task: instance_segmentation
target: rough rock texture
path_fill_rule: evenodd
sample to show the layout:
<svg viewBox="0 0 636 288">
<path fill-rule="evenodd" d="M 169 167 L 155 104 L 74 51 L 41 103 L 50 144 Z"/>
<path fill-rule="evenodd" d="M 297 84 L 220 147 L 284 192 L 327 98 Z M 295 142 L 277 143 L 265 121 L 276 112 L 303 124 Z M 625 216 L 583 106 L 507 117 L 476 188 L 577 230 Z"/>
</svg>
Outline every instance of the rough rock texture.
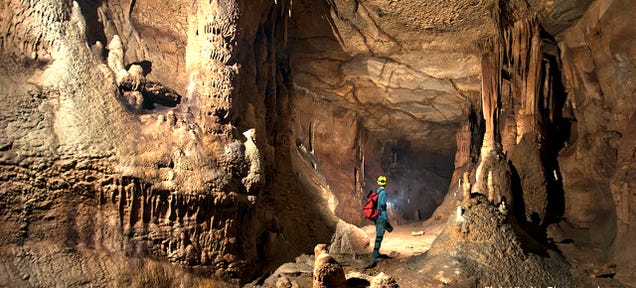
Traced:
<svg viewBox="0 0 636 288">
<path fill-rule="evenodd" d="M 521 230 L 511 217 L 503 213 L 483 195 L 478 195 L 461 203 L 449 218 L 446 226 L 426 254 L 413 257 L 401 262 L 388 263 L 381 268 L 395 275 L 401 274 L 405 271 L 414 270 L 409 277 L 400 279 L 399 283 L 405 287 L 514 287 L 524 285 L 539 287 L 576 286 L 569 271 L 570 267 L 566 260 L 557 253 L 536 242 Z"/>
<path fill-rule="evenodd" d="M 523 137 L 519 144 L 514 146 L 514 151 L 510 157 L 510 161 L 515 164 L 515 171 L 518 178 L 518 188 L 524 193 L 520 196 L 523 200 L 523 207 L 518 207 L 524 211 L 519 213 L 523 214 L 524 219 L 530 221 L 534 220 L 540 222 L 545 218 L 548 206 L 547 190 L 547 184 L 544 167 L 536 144 L 527 137 Z"/>
<path fill-rule="evenodd" d="M 520 22 L 515 22 L 511 34 L 503 33 L 504 43 L 503 52 L 509 51 L 501 65 L 505 68 L 501 80 L 491 81 L 496 87 L 485 86 L 484 93 L 496 91 L 498 111 L 493 125 L 488 125 L 488 117 L 484 116 L 486 124 L 484 141 L 465 130 L 479 131 L 481 126 L 469 119 L 457 135 L 458 151 L 449 194 L 436 214 L 443 218 L 460 198 L 459 179 L 464 171 L 477 171 L 473 190 L 483 190 L 484 182 L 479 172 L 481 167 L 473 168 L 467 160 L 478 157 L 484 162 L 483 147 L 480 156 L 473 144 L 493 145 L 490 137 L 494 137 L 495 147 L 501 143 L 512 167 L 512 192 L 514 203 L 511 209 L 524 230 L 543 243 L 559 234 L 563 240 L 564 235 L 560 227 L 567 227 L 575 247 L 579 249 L 595 249 L 600 257 L 586 260 L 600 266 L 616 266 L 618 280 L 629 284 L 633 283 L 633 252 L 624 241 L 633 238 L 631 214 L 629 188 L 631 184 L 632 157 L 625 154 L 633 150 L 629 131 L 633 130 L 632 118 L 634 109 L 633 61 L 634 57 L 633 38 L 633 20 L 627 20 L 621 11 L 633 11 L 635 5 L 622 1 L 599 2 L 593 2 L 577 25 L 556 33 L 554 40 L 541 33 L 540 42 L 533 38 L 537 33 L 532 30 L 517 29 Z M 545 29 L 552 29 L 548 21 L 539 17 L 538 23 Z M 548 225 L 555 225 L 550 235 L 545 235 Z M 532 55 L 537 55 L 533 47 L 539 47 L 539 59 Z M 490 107 L 485 105 L 482 110 L 488 115 Z M 488 136 L 489 127 L 493 128 L 495 135 Z M 571 259 L 581 259 L 576 255 L 570 254 Z M 483 102 L 492 100 L 486 96 Z M 541 63 L 535 62 L 542 57 Z"/>
<path fill-rule="evenodd" d="M 634 184 L 633 139 L 636 87 L 634 66 L 636 55 L 633 18 L 626 16 L 635 13 L 636 6 L 630 1 L 598 1 L 593 4 L 577 25 L 564 32 L 560 44 L 564 66 L 564 79 L 569 92 L 568 114 L 571 120 L 572 130 L 565 149 L 558 155 L 565 193 L 565 217 L 577 226 L 589 228 L 594 240 L 608 254 L 607 247 L 613 243 L 613 254 L 610 258 L 617 264 L 617 277 L 632 285 L 636 285 L 635 265 L 636 253 L 631 247 L 634 236 L 634 196 L 632 188 Z"/>
<path fill-rule="evenodd" d="M 213 285 L 209 277 L 222 277 L 235 284 L 255 277 L 331 238 L 346 251 L 352 236 L 336 216 L 356 225 L 367 224 L 359 211 L 378 174 L 389 176 L 389 213 L 393 223 L 425 219 L 446 199 L 436 216 L 445 217 L 472 184 L 496 198 L 509 192 L 514 203 L 511 214 L 524 230 L 544 242 L 571 227 L 574 234 L 587 234 L 603 265 L 616 266 L 616 279 L 635 286 L 636 252 L 630 244 L 634 236 L 634 65 L 633 0 L 398 1 L 358 0 L 309 1 L 221 0 L 172 1 L 140 0 L 83 1 L 58 0 L 28 1 L 6 0 L 0 7 L 0 188 L 0 286 L 93 286 Z M 508 229 L 492 241 L 513 241 L 509 249 L 516 259 L 505 259 L 503 269 L 518 265 L 534 271 L 553 273 L 536 265 L 548 263 L 559 273 L 562 262 L 522 255 Z M 487 278 L 492 267 L 478 263 L 465 270 L 486 280 L 464 279 L 465 283 L 514 284 L 514 279 Z M 449 233 L 458 241 L 457 251 L 477 251 L 472 241 Z M 486 252 L 462 259 L 500 256 L 488 241 Z M 478 225 L 487 230 L 504 221 L 495 217 Z M 490 205 L 475 216 L 489 216 Z M 180 270 L 183 265 L 203 278 Z"/>
<path fill-rule="evenodd" d="M 272 133 L 288 124 L 271 120 L 279 112 L 286 115 L 289 68 L 276 52 L 284 42 L 285 8 L 269 2 L 249 5 L 252 9 L 239 12 L 238 7 L 246 4 L 233 1 L 172 3 L 155 10 L 153 1 L 72 2 L 68 1 L 9 1 L 2 4 L 2 75 L 0 82 L 3 104 L 0 122 L 2 137 L 0 185 L 3 261 L 2 286 L 50 286 L 53 280 L 57 285 L 72 286 L 77 284 L 106 286 L 110 283 L 132 283 L 134 275 L 158 272 L 164 264 L 127 269 L 126 257 L 149 257 L 190 267 L 203 275 L 221 277 L 234 282 L 254 276 L 260 269 L 249 270 L 257 263 L 278 263 L 330 238 L 336 221 L 321 197 L 308 194 L 300 181 L 277 184 L 276 177 L 291 178 L 289 148 L 270 144 L 287 142 L 291 135 Z M 278 107 L 266 105 L 265 91 L 281 100 Z M 234 49 L 239 45 L 262 48 L 264 53 Z M 179 277 L 178 269 L 169 269 L 163 277 Z M 272 73 L 256 73 L 259 68 Z M 86 271 L 82 275 L 67 271 Z M 317 205 L 304 207 L 306 201 Z M 304 222 L 295 222 L 300 214 Z"/>
<path fill-rule="evenodd" d="M 335 259 L 336 258 L 323 251 L 316 255 L 313 274 L 313 288 L 346 288 L 346 280 L 343 268 Z"/>
<path fill-rule="evenodd" d="M 360 225 L 363 221 L 357 208 L 344 203 L 363 203 L 367 190 L 372 189 L 376 175 L 387 174 L 390 180 L 389 189 L 397 193 L 394 219 L 399 222 L 426 219 L 442 201 L 452 175 L 452 156 L 455 152 L 455 133 L 460 124 L 479 102 L 481 86 L 480 54 L 485 40 L 497 35 L 501 25 L 538 15 L 540 23 L 554 35 L 566 28 L 583 14 L 590 1 L 427 1 L 335 1 L 297 1 L 293 3 L 289 28 L 289 48 L 296 92 L 304 97 L 295 101 L 302 111 L 296 121 L 299 128 L 295 134 L 316 159 L 330 189 L 334 193 L 335 213 L 347 221 Z M 346 145 L 331 145 L 332 141 Z"/>
<path fill-rule="evenodd" d="M 414 3 L 397 3 L 346 1 L 335 1 L 324 3 L 312 1 L 298 1 L 293 5 L 290 29 L 290 48 L 296 88 L 306 93 L 319 106 L 335 107 L 325 116 L 319 107 L 304 114 L 312 121 L 303 125 L 305 131 L 313 134 L 311 139 L 304 138 L 305 146 L 310 141 L 318 159 L 328 178 L 329 187 L 335 192 L 339 203 L 362 203 L 369 189 L 374 189 L 376 175 L 385 174 L 389 176 L 389 190 L 397 192 L 395 204 L 404 215 L 396 215 L 395 220 L 416 220 L 427 217 L 442 199 L 452 167 L 449 161 L 454 144 L 448 136 L 454 133 L 456 120 L 463 112 L 465 96 L 454 85 L 453 79 L 475 93 L 479 88 L 478 72 L 475 57 L 467 53 L 444 54 L 426 52 L 431 45 L 425 45 L 430 41 L 419 36 L 435 37 L 435 33 L 420 33 L 422 26 L 449 25 L 441 20 L 421 18 L 420 23 L 412 23 L 412 18 L 417 16 L 408 14 L 414 4 L 419 12 L 436 13 L 436 8 L 446 8 L 453 11 L 462 9 L 462 4 L 448 8 L 440 2 L 427 7 Z M 337 207 L 336 214 L 348 221 L 358 224 L 364 223 L 357 208 L 342 204 Z M 324 153 L 322 146 L 330 146 L 328 140 L 345 138 L 343 150 Z M 341 119 L 343 114 L 348 116 L 342 126 L 330 124 Z M 337 132 L 340 128 L 349 133 L 346 138 Z M 451 69 L 447 69 L 447 62 L 458 63 Z M 442 57 L 422 57 L 427 53 Z M 409 32 L 402 31 L 405 24 L 409 26 Z M 416 181 L 412 179 L 425 179 L 428 181 Z M 485 9 L 474 8 L 484 13 Z"/>
<path fill-rule="evenodd" d="M 636 262 L 636 253 L 632 248 L 632 241 L 636 235 L 634 230 L 635 208 L 634 182 L 636 178 L 636 156 L 634 152 L 636 149 L 636 135 L 633 129 L 629 129 L 623 136 L 619 150 L 618 150 L 616 171 L 612 177 L 610 187 L 616 204 L 617 216 L 617 228 L 616 241 L 613 260 L 620 265 L 618 269 L 619 277 L 631 285 L 635 284 L 634 266 Z M 636 127 L 636 114 L 632 114 L 627 127 Z"/>
<path fill-rule="evenodd" d="M 331 101 L 326 101 L 303 89 L 296 91 L 294 102 L 295 110 L 292 118 L 298 159 L 304 159 L 305 164 L 296 166 L 310 167 L 308 174 L 316 174 L 314 182 L 319 183 L 330 202 L 330 209 L 346 221 L 358 225 L 369 223 L 360 212 L 369 190 L 375 188 L 375 178 L 379 175 L 386 174 L 389 178 L 388 190 L 391 194 L 395 222 L 425 219 L 440 202 L 447 187 L 446 174 L 450 173 L 451 163 L 441 155 L 420 150 L 404 139 L 379 139 L 362 125 L 361 118 L 356 112 L 348 110 Z"/>
<path fill-rule="evenodd" d="M 372 251 L 371 240 L 364 231 L 356 226 L 340 220 L 337 225 L 334 233 L 329 245 L 329 250 L 331 254 L 367 254 Z"/>
</svg>

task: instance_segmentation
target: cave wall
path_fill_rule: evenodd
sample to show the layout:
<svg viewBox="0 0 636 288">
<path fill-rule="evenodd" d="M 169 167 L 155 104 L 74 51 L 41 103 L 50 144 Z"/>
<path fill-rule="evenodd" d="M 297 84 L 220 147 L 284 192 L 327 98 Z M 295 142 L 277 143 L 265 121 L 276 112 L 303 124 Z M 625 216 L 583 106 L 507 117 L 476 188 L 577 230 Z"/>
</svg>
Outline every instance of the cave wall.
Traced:
<svg viewBox="0 0 636 288">
<path fill-rule="evenodd" d="M 511 208 L 517 220 L 531 235 L 544 242 L 546 235 L 537 232 L 547 228 L 549 237 L 564 237 L 552 233 L 561 229 L 569 231 L 581 247 L 588 245 L 597 251 L 592 260 L 610 267 L 616 266 L 617 279 L 629 285 L 633 283 L 634 251 L 628 243 L 633 237 L 633 188 L 633 161 L 634 75 L 633 20 L 629 17 L 635 6 L 629 1 L 598 1 L 592 3 L 575 25 L 555 31 L 555 23 L 544 17 L 536 18 L 540 33 L 517 28 L 521 22 L 508 18 L 514 25 L 511 34 L 502 34 L 505 41 L 512 39 L 512 54 L 507 54 L 501 63 L 503 79 L 495 81 L 494 89 L 499 89 L 495 127 L 496 150 L 503 152 L 501 156 L 510 160 L 512 183 L 508 183 L 513 194 L 514 204 Z M 483 112 L 477 111 L 478 117 L 466 119 L 456 136 L 458 151 L 449 193 L 441 207 L 436 212 L 438 218 L 446 217 L 463 197 L 460 181 L 465 171 L 471 184 L 480 183 L 476 159 L 485 157 L 478 150 L 483 133 L 480 113 L 490 113 L 484 105 Z M 473 186 L 473 192 L 490 191 L 490 180 L 483 177 L 482 184 Z M 532 47 L 539 47 L 537 56 Z M 533 34 L 539 36 L 537 41 L 533 39 Z M 490 101 L 487 96 L 482 101 Z"/>
<path fill-rule="evenodd" d="M 635 102 L 634 65 L 636 58 L 636 50 L 634 46 L 634 21 L 632 16 L 636 8 L 631 1 L 596 1 L 577 24 L 564 32 L 559 42 L 564 70 L 564 78 L 568 93 L 568 105 L 565 110 L 572 122 L 572 128 L 567 146 L 559 153 L 559 162 L 563 176 L 565 195 L 565 218 L 579 227 L 589 228 L 591 237 L 606 251 L 613 244 L 613 252 L 609 255 L 617 265 L 618 277 L 628 283 L 634 284 L 634 273 L 635 253 L 630 243 L 634 238 L 634 201 L 633 188 L 634 184 L 633 139 Z"/>
<path fill-rule="evenodd" d="M 633 283 L 634 252 L 626 239 L 633 239 L 633 220 L 631 187 L 633 180 L 633 155 L 634 76 L 633 19 L 624 19 L 635 6 L 627 1 L 593 2 L 576 24 L 556 34 L 554 39 L 547 33 L 541 34 L 540 41 L 528 41 L 520 46 L 529 51 L 519 59 L 514 57 L 504 76 L 511 77 L 501 82 L 501 110 L 510 114 L 502 114 L 495 125 L 499 125 L 503 151 L 507 153 L 513 172 L 512 190 L 515 203 L 512 208 L 517 220 L 532 234 L 553 222 L 557 225 L 572 225 L 586 236 L 578 238 L 582 245 L 590 245 L 599 251 L 596 261 L 616 266 L 617 278 L 625 283 Z M 473 153 L 470 133 L 460 131 L 457 136 L 459 155 L 450 191 L 457 195 L 460 189 L 458 184 L 462 171 L 473 171 L 466 155 Z M 515 83 L 518 69 L 530 76 L 533 72 L 532 48 L 540 43 L 538 76 Z M 513 30 L 511 38 L 523 39 L 525 33 L 531 39 L 532 35 L 523 30 Z M 542 33 L 552 30 L 545 19 L 538 19 Z M 456 201 L 458 197 L 447 196 L 447 202 Z M 488 190 L 488 188 L 473 187 L 474 191 Z M 558 55 L 555 48 L 552 43 L 558 44 Z M 526 61 L 526 67 L 519 67 Z"/>
<path fill-rule="evenodd" d="M 0 185 L 3 259 L 1 285 L 16 286 L 86 283 L 105 286 L 112 282 L 127 285 L 164 268 L 163 263 L 170 262 L 194 268 L 193 272 L 239 282 L 269 268 L 257 264 L 282 262 L 329 240 L 336 223 L 332 212 L 321 209 L 323 200 L 292 178 L 290 149 L 294 142 L 283 119 L 290 113 L 289 65 L 284 53 L 288 4 L 268 1 L 172 2 L 164 6 L 152 1 L 9 1 L 2 4 L 1 66 L 0 88 L 4 104 L 0 120 L 2 131 Z M 172 106 L 139 104 L 150 92 L 176 96 Z M 166 278 L 179 276 L 178 268 L 168 270 Z M 64 271 L 89 271 L 84 275 Z M 317 207 L 303 207 L 307 200 Z"/>
<path fill-rule="evenodd" d="M 466 95 L 479 90 L 479 78 L 475 69 L 476 57 L 464 47 L 456 49 L 455 39 L 442 39 L 419 28 L 434 25 L 423 20 L 408 24 L 408 32 L 395 27 L 410 21 L 408 17 L 401 15 L 405 8 L 415 4 L 414 9 L 439 9 L 444 17 L 453 18 L 462 7 L 438 1 L 429 5 L 410 3 L 397 4 L 374 1 L 365 2 L 345 1 L 322 2 L 310 1 L 297 1 L 293 6 L 289 29 L 289 43 L 298 115 L 293 119 L 296 137 L 311 153 L 324 176 L 336 201 L 335 212 L 346 221 L 360 225 L 368 224 L 360 212 L 367 193 L 376 187 L 375 180 L 378 175 L 388 175 L 394 204 L 392 219 L 401 222 L 425 219 L 441 201 L 452 171 L 451 159 L 455 148 L 454 137 L 457 121 L 464 112 Z M 464 23 L 440 20 L 439 25 L 458 26 L 457 30 L 466 33 L 462 28 L 468 26 L 479 35 L 488 34 L 487 30 Z M 483 7 L 471 7 L 470 15 L 484 13 Z"/>
<path fill-rule="evenodd" d="M 331 200 L 329 206 L 337 216 L 350 223 L 357 225 L 367 225 L 371 223 L 363 217 L 361 211 L 369 191 L 377 188 L 376 179 L 379 175 L 387 175 L 391 184 L 387 186 L 390 193 L 390 218 L 397 224 L 427 219 L 443 199 L 452 167 L 448 158 L 430 151 L 420 151 L 406 139 L 394 138 L 380 138 L 365 128 L 360 115 L 305 89 L 296 89 L 292 121 L 293 134 L 296 139 L 297 152 L 314 171 L 299 174 L 316 174 L 317 181 L 326 190 L 324 198 Z"/>
</svg>

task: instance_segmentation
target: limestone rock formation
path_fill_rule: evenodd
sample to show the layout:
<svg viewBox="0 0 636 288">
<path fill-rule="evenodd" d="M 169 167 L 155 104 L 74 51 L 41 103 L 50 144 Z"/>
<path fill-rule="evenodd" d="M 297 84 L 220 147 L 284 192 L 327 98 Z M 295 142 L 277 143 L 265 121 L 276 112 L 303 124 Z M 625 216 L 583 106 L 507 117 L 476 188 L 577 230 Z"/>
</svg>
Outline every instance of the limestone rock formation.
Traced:
<svg viewBox="0 0 636 288">
<path fill-rule="evenodd" d="M 569 263 L 556 253 L 539 244 L 525 234 L 517 234 L 519 227 L 514 223 L 510 221 L 511 217 L 503 214 L 483 195 L 479 195 L 471 199 L 463 202 L 458 208 L 458 213 L 448 219 L 448 224 L 426 255 L 412 262 L 419 263 L 427 263 L 421 274 L 417 279 L 421 285 L 437 286 L 441 283 L 452 285 L 466 285 L 487 286 L 498 285 L 507 286 L 516 283 L 527 283 L 532 286 L 569 285 L 573 282 L 569 271 Z M 542 253 L 549 253 L 549 257 L 538 256 Z"/>
<path fill-rule="evenodd" d="M 337 225 L 334 233 L 329 245 L 329 250 L 331 253 L 346 254 L 367 254 L 371 252 L 372 248 L 370 244 L 371 241 L 366 233 L 361 229 L 354 225 L 347 223 L 344 221 L 340 220 Z"/>
<path fill-rule="evenodd" d="M 634 216 L 633 207 L 634 195 L 626 192 L 635 178 L 628 176 L 634 165 L 624 151 L 632 147 L 631 133 L 634 127 L 633 117 L 635 108 L 634 97 L 634 80 L 636 52 L 633 47 L 635 42 L 633 25 L 624 15 L 634 12 L 636 8 L 630 1 L 616 1 L 606 2 L 598 1 L 593 4 L 579 22 L 565 32 L 559 45 L 564 63 L 564 82 L 570 94 L 565 108 L 572 131 L 566 141 L 566 146 L 559 154 L 559 163 L 563 180 L 565 216 L 578 226 L 590 228 L 595 241 L 603 250 L 613 245 L 614 255 L 610 256 L 617 265 L 617 276 L 630 285 L 636 285 L 634 271 L 634 253 L 628 244 L 633 235 Z M 600 237 L 600 235 L 617 235 L 614 237 Z"/>
<path fill-rule="evenodd" d="M 379 273 L 379 274 L 372 278 L 370 288 L 395 288 L 399 287 L 399 286 L 393 278 L 389 276 L 382 272 Z"/>
<path fill-rule="evenodd" d="M 298 287 L 297 283 L 293 282 L 291 282 L 288 278 L 283 276 L 278 280 L 276 284 L 276 288 L 293 288 Z"/>
<path fill-rule="evenodd" d="M 330 243 L 331 252 L 360 253 L 369 242 L 356 226 L 369 225 L 360 212 L 366 193 L 376 187 L 374 179 L 381 174 L 389 177 L 389 214 L 393 224 L 450 217 L 447 227 L 427 256 L 406 260 L 404 265 L 420 265 L 429 279 L 397 277 L 377 285 L 527 285 L 572 286 L 590 284 L 586 265 L 612 267 L 614 284 L 636 285 L 635 217 L 634 146 L 636 71 L 635 3 L 629 0 L 432 0 L 426 1 L 340 0 L 318 1 L 183 0 L 35 1 L 5 0 L 0 9 L 0 206 L 0 286 L 230 286 L 254 282 L 297 256 L 311 252 L 316 243 Z M 344 285 L 341 267 L 323 252 L 316 275 L 322 281 L 337 274 L 337 285 Z M 308 258 L 294 262 L 296 271 L 306 274 Z M 280 277 L 267 284 L 289 287 L 294 281 Z M 422 259 L 448 268 L 434 271 Z M 410 275 L 389 261 L 385 266 Z"/>
<path fill-rule="evenodd" d="M 106 286 L 110 283 L 126 283 L 130 277 L 126 271 L 110 264 L 121 256 L 154 258 L 184 266 L 198 267 L 199 272 L 236 283 L 259 272 L 247 269 L 261 259 L 274 262 L 283 260 L 286 255 L 271 255 L 270 251 L 286 250 L 294 254 L 319 240 L 328 241 L 333 215 L 319 208 L 298 207 L 279 214 L 282 223 L 270 213 L 306 199 L 295 193 L 292 200 L 271 205 L 278 196 L 264 192 L 265 167 L 288 167 L 283 154 L 273 161 L 275 138 L 266 132 L 286 124 L 270 124 L 262 117 L 235 122 L 248 100 L 232 100 L 233 81 L 245 81 L 236 77 L 239 58 L 241 63 L 256 62 L 255 56 L 233 49 L 237 42 L 255 42 L 255 34 L 237 36 L 238 26 L 243 32 L 258 29 L 261 21 L 239 23 L 237 2 L 172 3 L 152 11 L 147 8 L 157 6 L 151 1 L 114 1 L 94 3 L 50 0 L 33 2 L 13 1 L 3 3 L 2 64 L 2 99 L 6 101 L 0 119 L 2 128 L 1 185 L 3 236 L 3 259 L 19 259 L 25 250 L 33 257 L 17 266 L 3 264 L 4 275 L 0 282 L 9 286 L 46 285 L 52 281 L 67 286 L 78 281 Z M 271 2 L 243 14 L 248 20 L 253 16 L 280 28 L 287 20 L 276 13 L 260 14 L 269 9 L 282 9 Z M 296 226 L 285 213 L 295 214 L 300 210 L 309 215 L 305 224 L 317 227 L 310 236 L 285 227 Z M 258 76 L 271 87 L 290 85 L 282 82 L 283 73 Z M 58 269 L 79 271 L 93 269 L 95 273 L 80 277 L 72 273 L 60 273 Z M 276 36 L 262 47 L 276 50 L 282 42 Z M 114 266 L 113 271 L 103 271 L 86 262 L 97 259 L 96 267 Z M 280 71 L 277 61 L 267 61 L 273 71 Z M 165 277 L 176 277 L 178 269 L 170 269 Z M 285 191 L 304 190 L 298 184 Z M 235 130 L 250 131 L 245 138 Z M 264 87 L 250 85 L 256 91 L 264 91 Z M 13 213 L 15 207 L 23 207 L 18 214 Z M 62 260 L 53 262 L 44 255 Z M 268 191 L 276 190 L 269 181 Z M 110 43 L 103 51 L 101 43 Z M 247 76 L 250 67 L 242 69 Z M 275 31 L 267 30 L 271 38 Z"/>
<path fill-rule="evenodd" d="M 343 268 L 327 250 L 325 244 L 318 244 L 315 249 L 315 259 L 313 275 L 313 288 L 342 288 L 346 287 L 346 280 Z"/>
<path fill-rule="evenodd" d="M 394 278 L 388 275 L 383 272 L 378 273 L 376 276 L 371 276 L 356 272 L 346 274 L 349 287 L 356 287 L 358 286 L 378 288 L 395 288 L 400 287 L 396 282 Z"/>
</svg>

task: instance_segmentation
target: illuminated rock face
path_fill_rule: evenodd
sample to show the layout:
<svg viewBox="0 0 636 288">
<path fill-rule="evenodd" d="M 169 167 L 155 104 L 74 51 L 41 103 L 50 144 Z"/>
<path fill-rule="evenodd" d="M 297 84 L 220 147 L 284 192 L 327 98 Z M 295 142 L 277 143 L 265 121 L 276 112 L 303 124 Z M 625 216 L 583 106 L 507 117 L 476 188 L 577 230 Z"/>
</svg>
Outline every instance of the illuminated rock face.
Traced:
<svg viewBox="0 0 636 288">
<path fill-rule="evenodd" d="M 146 256 L 196 269 L 203 274 L 245 280 L 274 265 L 330 240 L 340 218 L 358 225 L 367 224 L 359 210 L 378 175 L 387 175 L 392 220 L 396 223 L 427 219 L 446 197 L 447 206 L 464 196 L 450 197 L 462 176 L 462 192 L 477 189 L 498 203 L 505 195 L 518 221 L 545 224 L 562 217 L 575 226 L 613 237 L 593 239 L 604 252 L 622 251 L 616 259 L 618 275 L 631 282 L 635 253 L 628 242 L 634 238 L 633 153 L 634 70 L 633 5 L 629 0 L 601 1 L 325 1 L 287 1 L 207 0 L 158 2 L 154 0 L 78 1 L 5 1 L 0 9 L 0 93 L 3 104 L 0 108 L 0 224 L 0 255 L 14 264 L 4 264 L 0 284 L 14 286 L 92 283 L 99 285 L 134 282 L 126 256 Z M 507 26 L 509 52 L 483 71 L 485 40 L 500 37 Z M 62 272 L 58 269 L 88 271 L 91 276 Z"/>
<path fill-rule="evenodd" d="M 10 1 L 1 13 L 13 17 L 6 25 L 3 41 L 2 98 L 7 101 L 2 111 L 2 199 L 3 247 L 29 247 L 34 258 L 6 268 L 24 270 L 23 274 L 9 273 L 0 281 L 14 285 L 46 285 L 55 281 L 54 268 L 67 269 L 80 266 L 95 270 L 94 276 L 84 276 L 85 281 L 104 284 L 139 277 L 145 270 L 127 272 L 125 261 L 120 265 L 111 265 L 119 256 L 106 257 L 94 265 L 84 262 L 101 254 L 145 256 L 197 268 L 202 273 L 235 280 L 253 277 L 256 263 L 276 263 L 312 247 L 316 241 L 327 242 L 336 223 L 332 213 L 321 210 L 323 200 L 302 195 L 310 193 L 292 179 L 286 146 L 271 146 L 277 141 L 293 142 L 270 132 L 285 128 L 286 123 L 274 122 L 254 112 L 276 115 L 281 108 L 265 105 L 266 89 L 279 89 L 271 96 L 283 100 L 291 84 L 282 80 L 290 75 L 284 63 L 276 60 L 277 51 L 284 41 L 282 30 L 287 19 L 280 14 L 286 8 L 268 3 L 253 5 L 251 12 L 238 11 L 239 3 L 234 1 L 199 1 L 163 6 L 155 10 L 147 8 L 157 4 L 151 1 L 112 1 L 108 3 L 73 3 L 69 1 L 39 1 L 31 3 Z M 302 227 L 312 227 L 312 234 L 294 232 L 293 216 L 307 214 Z M 254 55 L 250 49 L 239 51 L 237 45 L 253 47 L 255 42 L 270 55 Z M 74 283 L 83 277 L 62 273 L 57 283 Z M 264 180 L 279 172 L 285 186 Z M 7 249 L 2 258 L 15 259 L 20 251 Z M 293 199 L 277 202 L 284 197 L 276 193 L 290 193 Z M 239 98 L 235 92 L 237 85 L 246 94 Z M 272 71 L 256 75 L 256 68 Z M 319 204 L 311 207 L 302 207 L 305 202 Z M 17 215 L 11 207 L 22 207 Z M 47 260 L 46 255 L 57 257 L 55 261 Z M 81 246 L 83 251 L 66 251 Z M 38 273 L 37 266 L 48 267 Z M 104 270 L 101 264 L 113 267 Z"/>
<path fill-rule="evenodd" d="M 568 93 L 568 102 L 563 114 L 567 113 L 573 128 L 567 140 L 567 146 L 558 154 L 565 194 L 565 216 L 578 225 L 599 231 L 598 235 L 616 235 L 616 237 L 594 237 L 601 247 L 613 247 L 614 255 L 610 256 L 617 264 L 617 276 L 630 285 L 636 285 L 635 265 L 636 253 L 629 243 L 634 239 L 635 199 L 634 190 L 627 187 L 634 187 L 634 120 L 635 102 L 634 61 L 636 53 L 632 45 L 636 39 L 632 33 L 627 36 L 624 31 L 633 31 L 633 20 L 623 21 L 624 13 L 634 13 L 636 7 L 628 1 L 595 2 L 580 21 L 565 32 L 559 46 L 561 50 L 565 83 Z"/>
</svg>

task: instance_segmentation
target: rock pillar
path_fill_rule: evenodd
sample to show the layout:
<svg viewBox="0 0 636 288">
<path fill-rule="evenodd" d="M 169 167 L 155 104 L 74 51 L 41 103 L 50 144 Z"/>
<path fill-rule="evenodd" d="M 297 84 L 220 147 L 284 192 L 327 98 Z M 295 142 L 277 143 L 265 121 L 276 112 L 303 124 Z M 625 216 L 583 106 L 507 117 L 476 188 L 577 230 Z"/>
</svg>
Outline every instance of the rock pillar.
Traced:
<svg viewBox="0 0 636 288">
<path fill-rule="evenodd" d="M 208 134 L 229 133 L 229 127 L 222 127 L 222 123 L 228 122 L 232 106 L 232 98 L 233 82 L 238 72 L 238 67 L 237 63 L 231 63 L 237 39 L 239 10 L 238 4 L 234 1 L 194 1 L 188 23 L 188 43 L 186 53 L 186 69 L 190 79 L 186 100 L 197 103 L 200 110 L 195 114 L 204 133 Z"/>
</svg>

